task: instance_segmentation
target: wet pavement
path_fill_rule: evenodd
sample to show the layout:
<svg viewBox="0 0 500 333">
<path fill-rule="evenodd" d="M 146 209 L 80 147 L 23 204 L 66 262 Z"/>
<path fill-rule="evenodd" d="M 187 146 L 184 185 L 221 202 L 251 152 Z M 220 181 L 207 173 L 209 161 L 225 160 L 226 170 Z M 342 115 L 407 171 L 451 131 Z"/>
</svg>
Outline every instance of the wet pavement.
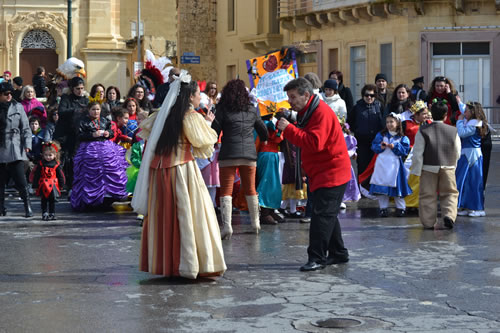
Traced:
<svg viewBox="0 0 500 333">
<path fill-rule="evenodd" d="M 0 218 L 0 332 L 63 332 L 67 331 L 90 332 L 197 332 L 500 332 L 500 147 L 495 144 L 486 196 L 486 217 L 475 218 L 459 217 L 454 230 L 423 230 L 417 217 L 395 218 L 377 218 L 377 203 L 364 199 L 357 204 L 351 204 L 340 216 L 345 242 L 350 252 L 350 262 L 344 265 L 332 265 L 321 271 L 304 273 L 297 270 L 307 260 L 308 226 L 293 219 L 277 226 L 264 226 L 260 235 L 251 235 L 248 214 L 234 214 L 234 238 L 223 242 L 228 271 L 222 278 L 195 280 L 162 278 L 138 271 L 138 258 L 141 230 L 132 213 L 101 212 L 91 213 L 72 213 L 67 201 L 62 200 L 57 206 L 59 221 L 41 221 L 38 200 L 35 205 L 36 218 L 21 218 L 22 203 L 14 198 L 7 200 L 8 216 Z M 318 327 L 318 323 L 333 318 L 342 318 L 356 320 L 339 323 L 356 325 L 346 329 Z"/>
</svg>

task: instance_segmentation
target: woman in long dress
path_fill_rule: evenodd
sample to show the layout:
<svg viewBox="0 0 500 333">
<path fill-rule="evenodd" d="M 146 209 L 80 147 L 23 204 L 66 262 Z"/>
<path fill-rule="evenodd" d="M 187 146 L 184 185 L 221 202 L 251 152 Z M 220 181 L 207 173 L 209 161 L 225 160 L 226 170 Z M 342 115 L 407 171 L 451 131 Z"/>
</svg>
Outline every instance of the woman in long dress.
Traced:
<svg viewBox="0 0 500 333">
<path fill-rule="evenodd" d="M 180 76 L 172 84 L 166 99 L 157 115 L 146 120 L 141 125 L 147 140 L 145 151 L 132 204 L 137 213 L 145 215 L 141 241 L 140 270 L 163 276 L 180 276 L 192 279 L 202 276 L 213 276 L 222 275 L 226 269 L 222 247 L 221 237 L 215 211 L 200 171 L 195 161 L 195 157 L 207 158 L 212 155 L 218 136 L 203 117 L 195 111 L 200 102 L 200 92 L 196 82 L 191 81 L 189 75 L 183 71 Z M 210 113 L 208 119 L 212 121 L 214 116 Z M 150 133 L 148 127 L 154 122 Z"/>
</svg>

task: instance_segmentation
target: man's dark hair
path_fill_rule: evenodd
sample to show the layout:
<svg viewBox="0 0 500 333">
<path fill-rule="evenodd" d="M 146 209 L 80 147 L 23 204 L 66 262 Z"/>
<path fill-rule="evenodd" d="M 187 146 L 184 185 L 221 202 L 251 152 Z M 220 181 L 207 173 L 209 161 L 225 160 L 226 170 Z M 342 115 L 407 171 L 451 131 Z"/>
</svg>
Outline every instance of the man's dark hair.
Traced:
<svg viewBox="0 0 500 333">
<path fill-rule="evenodd" d="M 437 102 L 432 104 L 431 111 L 432 116 L 434 121 L 435 120 L 440 121 L 444 119 L 448 111 L 448 107 L 446 103 L 443 101 L 439 101 Z"/>
<path fill-rule="evenodd" d="M 311 96 L 314 94 L 312 85 L 311 84 L 307 79 L 303 78 L 298 78 L 291 81 L 290 81 L 285 85 L 284 90 L 286 92 L 295 89 L 297 89 L 297 91 L 301 96 L 305 95 L 306 90 Z"/>
</svg>

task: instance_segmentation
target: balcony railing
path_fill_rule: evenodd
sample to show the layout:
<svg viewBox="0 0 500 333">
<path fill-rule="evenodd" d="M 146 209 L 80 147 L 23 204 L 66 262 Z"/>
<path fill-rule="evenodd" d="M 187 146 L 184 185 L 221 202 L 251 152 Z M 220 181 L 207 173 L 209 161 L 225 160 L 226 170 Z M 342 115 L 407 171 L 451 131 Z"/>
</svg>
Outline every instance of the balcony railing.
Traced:
<svg viewBox="0 0 500 333">
<path fill-rule="evenodd" d="M 369 3 L 375 1 L 365 0 L 278 0 L 278 17 L 290 17 L 303 15 L 320 11 L 325 11 L 333 9 L 356 5 Z"/>
</svg>

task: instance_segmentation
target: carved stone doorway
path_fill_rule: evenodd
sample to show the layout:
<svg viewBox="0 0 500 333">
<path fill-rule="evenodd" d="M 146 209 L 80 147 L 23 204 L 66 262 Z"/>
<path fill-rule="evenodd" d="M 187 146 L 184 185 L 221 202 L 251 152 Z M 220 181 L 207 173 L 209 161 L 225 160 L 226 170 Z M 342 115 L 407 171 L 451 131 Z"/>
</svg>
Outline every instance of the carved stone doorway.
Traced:
<svg viewBox="0 0 500 333">
<path fill-rule="evenodd" d="M 20 54 L 20 74 L 23 79 L 25 85 L 32 84 L 33 75 L 36 73 L 37 67 L 41 66 L 45 67 L 46 75 L 49 73 L 55 73 L 55 71 L 58 66 L 58 56 L 56 52 L 56 45 L 55 41 L 47 31 L 43 30 L 31 30 L 24 37 L 21 44 L 22 51 Z"/>
</svg>

